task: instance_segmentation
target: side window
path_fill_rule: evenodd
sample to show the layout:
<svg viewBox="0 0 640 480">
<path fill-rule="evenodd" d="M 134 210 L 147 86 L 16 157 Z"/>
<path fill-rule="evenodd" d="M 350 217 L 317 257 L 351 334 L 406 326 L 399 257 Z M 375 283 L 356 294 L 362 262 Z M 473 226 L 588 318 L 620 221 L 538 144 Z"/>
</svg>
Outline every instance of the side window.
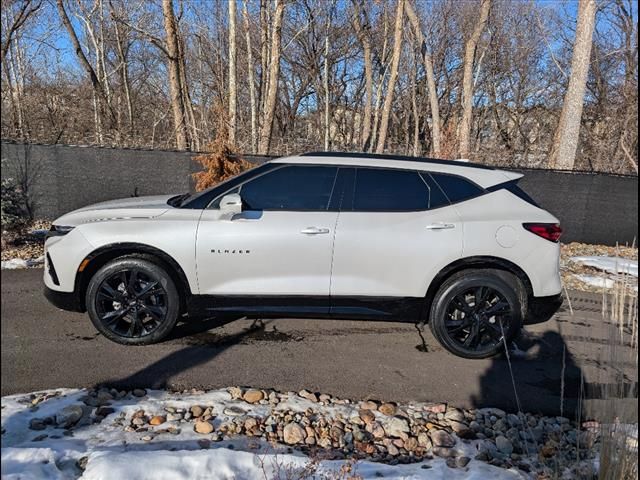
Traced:
<svg viewBox="0 0 640 480">
<path fill-rule="evenodd" d="M 429 174 L 441 188 L 449 199 L 451 203 L 457 203 L 480 195 L 484 193 L 483 189 L 471 182 L 463 178 L 458 176 L 434 173 Z"/>
<path fill-rule="evenodd" d="M 358 211 L 410 211 L 427 210 L 429 206 L 429 189 L 418 173 L 414 171 L 409 171 L 386 169 L 376 169 L 358 168 L 356 174 L 353 204 L 353 210 Z"/>
<path fill-rule="evenodd" d="M 241 187 L 240 194 L 247 210 L 287 210 L 310 211 L 323 211 L 327 210 L 335 181 L 337 167 L 308 166 L 285 166 L 248 182 Z"/>
<path fill-rule="evenodd" d="M 444 206 L 450 205 L 450 202 L 444 194 L 442 190 L 435 182 L 428 173 L 424 172 L 420 174 L 422 178 L 426 184 L 429 190 L 429 208 L 432 209 L 438 208 Z"/>
</svg>

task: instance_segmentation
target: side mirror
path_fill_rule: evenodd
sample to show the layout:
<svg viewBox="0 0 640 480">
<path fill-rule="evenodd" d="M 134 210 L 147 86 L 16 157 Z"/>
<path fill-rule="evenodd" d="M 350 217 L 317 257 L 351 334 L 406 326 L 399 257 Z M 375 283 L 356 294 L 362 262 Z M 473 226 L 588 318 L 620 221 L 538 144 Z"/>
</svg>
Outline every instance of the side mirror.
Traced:
<svg viewBox="0 0 640 480">
<path fill-rule="evenodd" d="M 220 202 L 220 211 L 225 214 L 232 214 L 230 215 L 238 214 L 242 212 L 242 200 L 240 195 L 236 193 L 224 195 Z"/>
</svg>

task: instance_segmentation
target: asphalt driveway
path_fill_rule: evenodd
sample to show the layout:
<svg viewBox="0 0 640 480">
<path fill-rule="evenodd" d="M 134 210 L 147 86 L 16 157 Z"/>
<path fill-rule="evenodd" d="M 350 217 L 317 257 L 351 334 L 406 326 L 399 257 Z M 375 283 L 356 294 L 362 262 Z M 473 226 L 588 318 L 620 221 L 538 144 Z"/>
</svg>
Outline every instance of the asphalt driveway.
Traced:
<svg viewBox="0 0 640 480">
<path fill-rule="evenodd" d="M 445 401 L 462 407 L 493 406 L 515 411 L 519 399 L 524 410 L 549 414 L 571 414 L 580 393 L 580 377 L 584 377 L 582 392 L 592 404 L 597 404 L 611 373 L 602 354 L 606 338 L 599 296 L 574 292 L 570 294 L 574 315 L 565 307 L 548 322 L 528 327 L 511 356 L 511 370 L 506 356 L 484 360 L 467 360 L 455 357 L 442 349 L 427 330 L 421 332 L 412 324 L 354 321 L 285 319 L 258 321 L 239 319 L 230 322 L 212 319 L 179 326 L 174 336 L 161 344 L 142 347 L 126 347 L 108 341 L 96 332 L 86 315 L 57 310 L 42 296 L 41 269 L 2 271 L 1 341 L 2 351 L 1 393 L 5 395 L 59 387 L 87 387 L 104 384 L 122 387 L 187 388 L 215 388 L 236 385 L 292 391 L 304 388 L 345 398 L 405 401 Z M 565 390 L 561 407 L 561 379 L 564 364 Z M 630 378 L 628 387 L 637 390 L 637 379 Z M 514 393 L 514 381 L 518 397 Z"/>
</svg>

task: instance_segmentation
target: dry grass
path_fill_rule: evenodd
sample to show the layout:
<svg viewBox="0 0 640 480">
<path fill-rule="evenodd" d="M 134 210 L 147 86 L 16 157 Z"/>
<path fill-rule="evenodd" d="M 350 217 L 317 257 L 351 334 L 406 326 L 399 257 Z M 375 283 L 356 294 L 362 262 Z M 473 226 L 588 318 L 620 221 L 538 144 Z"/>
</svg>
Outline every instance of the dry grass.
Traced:
<svg viewBox="0 0 640 480">
<path fill-rule="evenodd" d="M 622 278 L 616 284 L 612 296 L 603 295 L 603 316 L 611 322 L 608 332 L 609 340 L 603 353 L 603 358 L 615 367 L 615 379 L 612 383 L 606 382 L 605 401 L 598 418 L 601 424 L 600 472 L 599 477 L 604 480 L 630 479 L 638 477 L 638 466 L 637 415 L 638 411 L 637 394 L 631 386 L 638 381 L 638 301 L 637 294 L 631 290 L 629 281 Z"/>
</svg>

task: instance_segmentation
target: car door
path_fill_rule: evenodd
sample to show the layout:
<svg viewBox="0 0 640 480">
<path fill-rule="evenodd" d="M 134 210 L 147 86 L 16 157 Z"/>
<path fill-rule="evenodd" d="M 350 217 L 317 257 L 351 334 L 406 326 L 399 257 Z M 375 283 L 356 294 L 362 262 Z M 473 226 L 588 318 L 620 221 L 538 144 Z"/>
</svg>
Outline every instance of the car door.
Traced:
<svg viewBox="0 0 640 480">
<path fill-rule="evenodd" d="M 243 212 L 229 217 L 222 214 L 218 207 L 220 197 L 204 210 L 200 219 L 196 241 L 197 274 L 200 294 L 243 297 L 250 296 L 318 296 L 329 297 L 330 276 L 334 231 L 338 213 L 336 208 L 328 209 L 338 167 L 283 165 L 235 187 L 231 192 L 240 194 L 243 204 Z"/>
<path fill-rule="evenodd" d="M 353 297 L 374 299 L 384 297 L 424 297 L 431 280 L 439 270 L 458 257 L 462 250 L 462 225 L 455 208 L 427 172 L 382 168 L 356 168 L 354 176 L 353 187 L 350 194 L 345 194 L 336 230 L 333 261 L 331 287 L 332 303 L 346 305 L 343 300 Z"/>
</svg>

